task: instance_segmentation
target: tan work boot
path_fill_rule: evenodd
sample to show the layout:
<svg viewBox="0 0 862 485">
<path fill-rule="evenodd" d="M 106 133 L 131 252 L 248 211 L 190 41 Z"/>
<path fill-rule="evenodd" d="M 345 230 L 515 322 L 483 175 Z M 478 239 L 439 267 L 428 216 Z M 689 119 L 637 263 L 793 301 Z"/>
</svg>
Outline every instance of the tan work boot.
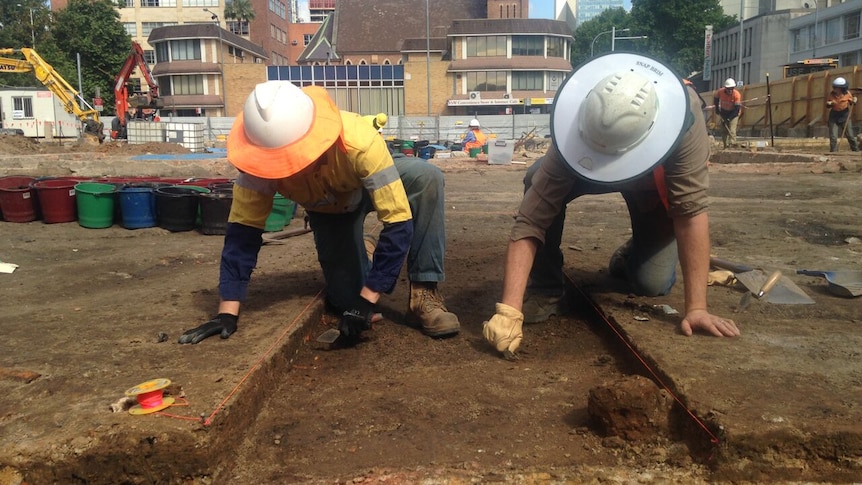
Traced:
<svg viewBox="0 0 862 485">
<path fill-rule="evenodd" d="M 410 318 L 417 323 L 421 323 L 423 333 L 432 337 L 442 337 L 457 334 L 461 328 L 457 316 L 446 309 L 443 299 L 438 290 L 436 282 L 410 282 L 409 314 Z"/>
</svg>

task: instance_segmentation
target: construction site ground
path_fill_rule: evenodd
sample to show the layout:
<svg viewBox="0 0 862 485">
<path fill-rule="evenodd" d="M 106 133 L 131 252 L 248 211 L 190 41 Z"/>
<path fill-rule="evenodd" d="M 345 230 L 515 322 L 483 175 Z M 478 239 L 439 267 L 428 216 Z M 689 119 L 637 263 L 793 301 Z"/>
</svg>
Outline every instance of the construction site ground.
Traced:
<svg viewBox="0 0 862 485">
<path fill-rule="evenodd" d="M 713 255 L 767 270 L 779 269 L 814 300 L 814 304 L 779 305 L 757 300 L 740 313 L 741 286 L 714 285 L 707 290 L 712 312 L 737 321 L 741 337 L 681 336 L 673 309 L 684 310 L 681 283 L 666 297 L 635 297 L 606 273 L 607 259 L 631 234 L 625 204 L 618 194 L 585 197 L 569 205 L 563 247 L 574 313 L 525 326 L 519 361 L 504 360 L 482 340 L 482 327 L 500 297 L 506 239 L 521 197 L 523 174 L 541 151 L 516 152 L 515 163 L 501 166 L 470 158 L 430 159 L 446 173 L 447 277 L 440 289 L 463 325 L 459 336 L 435 341 L 405 322 L 407 277 L 379 305 L 384 317 L 357 347 L 332 349 L 314 341 L 331 324 L 321 308 L 324 285 L 310 234 L 263 246 L 236 334 L 225 340 L 214 337 L 196 345 L 178 345 L 181 332 L 211 318 L 216 308 L 221 237 L 159 229 L 87 229 L 76 223 L 0 223 L 0 261 L 19 266 L 0 278 L 0 485 L 38 484 L 515 483 L 860 483 L 862 474 L 862 300 L 832 295 L 823 278 L 796 275 L 796 269 L 862 269 L 862 160 L 857 153 L 826 154 L 823 140 L 759 148 L 718 151 L 712 156 L 710 222 Z M 230 177 L 236 175 L 222 154 L 192 157 L 169 145 L 45 148 L 4 138 L 0 142 L 0 175 Z M 166 393 L 176 404 L 155 414 L 132 415 L 122 410 L 124 391 L 152 379 L 170 379 Z M 367 220 L 368 232 L 380 231 L 373 214 Z M 302 226 L 302 210 L 287 228 Z"/>
</svg>

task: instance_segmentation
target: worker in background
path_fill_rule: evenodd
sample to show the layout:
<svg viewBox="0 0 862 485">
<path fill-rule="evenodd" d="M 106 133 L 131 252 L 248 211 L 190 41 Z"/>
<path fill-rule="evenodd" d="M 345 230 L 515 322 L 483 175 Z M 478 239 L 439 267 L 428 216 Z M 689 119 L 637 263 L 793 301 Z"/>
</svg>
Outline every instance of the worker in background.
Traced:
<svg viewBox="0 0 862 485">
<path fill-rule="evenodd" d="M 382 133 L 382 129 L 384 128 L 388 121 L 388 116 L 384 113 L 379 113 L 375 115 L 368 115 L 363 117 L 363 119 L 373 126 L 378 132 Z"/>
<path fill-rule="evenodd" d="M 846 79 L 842 77 L 836 77 L 832 83 L 832 89 L 827 97 L 826 106 L 830 109 L 828 119 L 828 124 L 830 144 L 830 152 L 837 152 L 839 142 L 841 137 L 846 137 L 852 151 L 859 151 L 858 142 L 853 132 L 852 123 L 852 108 L 857 102 L 857 97 L 850 93 Z"/>
<path fill-rule="evenodd" d="M 717 90 L 714 95 L 714 113 L 722 118 L 722 138 L 724 148 L 733 147 L 737 147 L 737 141 L 736 136 L 739 116 L 741 115 L 742 103 L 741 93 L 736 88 L 737 84 L 734 79 L 728 78 L 724 83 L 724 87 Z"/>
<path fill-rule="evenodd" d="M 483 324 L 484 338 L 506 357 L 513 357 L 523 338 L 522 323 L 538 322 L 568 312 L 561 247 L 567 204 L 583 195 L 620 192 L 627 203 L 633 236 L 610 257 L 609 274 L 626 282 L 630 291 L 643 296 L 667 295 L 676 281 L 677 264 L 681 265 L 685 303 L 679 329 L 685 335 L 700 332 L 729 337 L 740 335 L 735 322 L 710 313 L 707 308 L 707 288 L 710 252 L 707 191 L 710 144 L 697 92 L 683 85 L 667 65 L 642 55 L 617 53 L 596 58 L 575 71 L 558 92 L 551 122 L 553 146 L 529 168 L 525 177 L 525 192 L 510 234 L 505 262 L 502 297 L 492 317 Z M 586 94 L 582 86 L 592 87 Z"/>
<path fill-rule="evenodd" d="M 474 118 L 469 123 L 469 127 L 468 131 L 463 139 L 463 148 L 467 153 L 472 148 L 482 148 L 487 142 L 487 138 L 481 130 L 479 120 Z"/>
<path fill-rule="evenodd" d="M 440 169 L 413 156 L 392 160 L 380 135 L 358 114 L 340 111 L 322 87 L 310 86 L 301 89 L 287 81 L 269 81 L 256 86 L 233 125 L 227 141 L 227 158 L 241 172 L 234 185 L 232 205 L 222 251 L 219 286 L 220 300 L 217 317 L 183 333 L 178 342 L 195 344 L 215 334 L 227 339 L 236 329 L 241 307 L 262 243 L 262 234 L 277 192 L 305 207 L 326 285 L 326 310 L 339 318 L 340 337 L 344 343 L 356 343 L 363 332 L 369 329 L 381 293 L 392 293 L 405 260 L 410 288 L 407 317 L 420 325 L 426 336 L 448 337 L 459 332 L 459 318 L 447 309 L 437 286 L 444 278 L 445 231 L 444 224 L 444 178 Z M 374 210 L 383 227 L 370 263 L 363 238 L 365 215 Z"/>
</svg>

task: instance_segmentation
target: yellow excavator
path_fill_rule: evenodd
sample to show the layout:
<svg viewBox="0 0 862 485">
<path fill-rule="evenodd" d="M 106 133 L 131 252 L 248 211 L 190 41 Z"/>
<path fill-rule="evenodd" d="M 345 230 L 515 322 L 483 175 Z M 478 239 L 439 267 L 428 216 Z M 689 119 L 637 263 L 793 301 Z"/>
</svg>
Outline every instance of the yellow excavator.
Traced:
<svg viewBox="0 0 862 485">
<path fill-rule="evenodd" d="M 76 116 L 83 124 L 83 130 L 84 138 L 87 142 L 95 144 L 102 143 L 105 137 L 103 130 L 104 126 L 99 117 L 98 111 L 93 108 L 69 83 L 32 49 L 28 48 L 13 49 L 9 48 L 1 48 L 0 56 L 15 55 L 23 56 L 23 59 L 15 58 L 0 57 L 0 72 L 9 72 L 18 73 L 33 72 L 36 78 L 58 98 L 67 112 Z M 82 105 L 88 109 L 81 109 Z"/>
</svg>

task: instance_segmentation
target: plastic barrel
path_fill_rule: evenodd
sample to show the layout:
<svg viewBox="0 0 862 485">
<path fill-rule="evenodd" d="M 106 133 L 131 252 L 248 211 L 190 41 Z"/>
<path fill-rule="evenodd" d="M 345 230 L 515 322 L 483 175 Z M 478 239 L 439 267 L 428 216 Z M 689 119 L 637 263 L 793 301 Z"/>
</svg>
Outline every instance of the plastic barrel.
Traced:
<svg viewBox="0 0 862 485">
<path fill-rule="evenodd" d="M 475 147 L 477 148 L 470 148 L 469 151 L 469 157 L 474 158 L 476 158 L 481 151 L 481 148 L 479 147 Z"/>
<path fill-rule="evenodd" d="M 274 232 L 283 230 L 284 226 L 288 224 L 290 220 L 288 212 L 290 211 L 293 201 L 287 199 L 277 192 L 273 201 L 273 207 L 266 221 L 264 230 L 267 232 Z"/>
<path fill-rule="evenodd" d="M 77 207 L 75 193 L 75 185 L 80 181 L 72 179 L 60 179 L 45 179 L 35 181 L 32 185 L 36 191 L 38 198 L 38 203 L 42 211 L 43 222 L 48 223 L 59 223 L 72 222 L 77 219 Z"/>
<path fill-rule="evenodd" d="M 121 209 L 121 218 L 123 227 L 130 229 L 153 227 L 157 226 L 155 192 L 155 187 L 149 186 L 124 186 L 119 191 L 119 197 Z"/>
<path fill-rule="evenodd" d="M 489 152 L 489 146 L 490 145 L 486 144 L 481 147 L 481 152 L 485 154 L 488 154 Z"/>
<path fill-rule="evenodd" d="M 109 184 L 93 182 L 82 182 L 75 185 L 76 201 L 78 213 L 78 222 L 82 227 L 91 228 L 107 228 L 113 225 L 114 216 L 115 194 L 117 187 L 113 184 Z"/>
<path fill-rule="evenodd" d="M 206 193 L 199 194 L 200 209 L 201 215 L 201 232 L 206 235 L 226 235 L 227 223 L 231 208 L 233 196 L 232 191 L 222 190 Z"/>
<path fill-rule="evenodd" d="M 196 227 L 199 210 L 199 194 L 209 192 L 207 188 L 188 186 L 168 186 L 155 189 L 157 221 L 158 226 L 172 232 L 190 231 Z"/>
<path fill-rule="evenodd" d="M 14 176 L 0 177 L 0 210 L 3 220 L 10 222 L 17 222 L 21 223 L 34 221 L 38 218 L 37 214 L 36 195 L 34 191 L 30 186 L 36 179 L 34 177 Z"/>
</svg>

